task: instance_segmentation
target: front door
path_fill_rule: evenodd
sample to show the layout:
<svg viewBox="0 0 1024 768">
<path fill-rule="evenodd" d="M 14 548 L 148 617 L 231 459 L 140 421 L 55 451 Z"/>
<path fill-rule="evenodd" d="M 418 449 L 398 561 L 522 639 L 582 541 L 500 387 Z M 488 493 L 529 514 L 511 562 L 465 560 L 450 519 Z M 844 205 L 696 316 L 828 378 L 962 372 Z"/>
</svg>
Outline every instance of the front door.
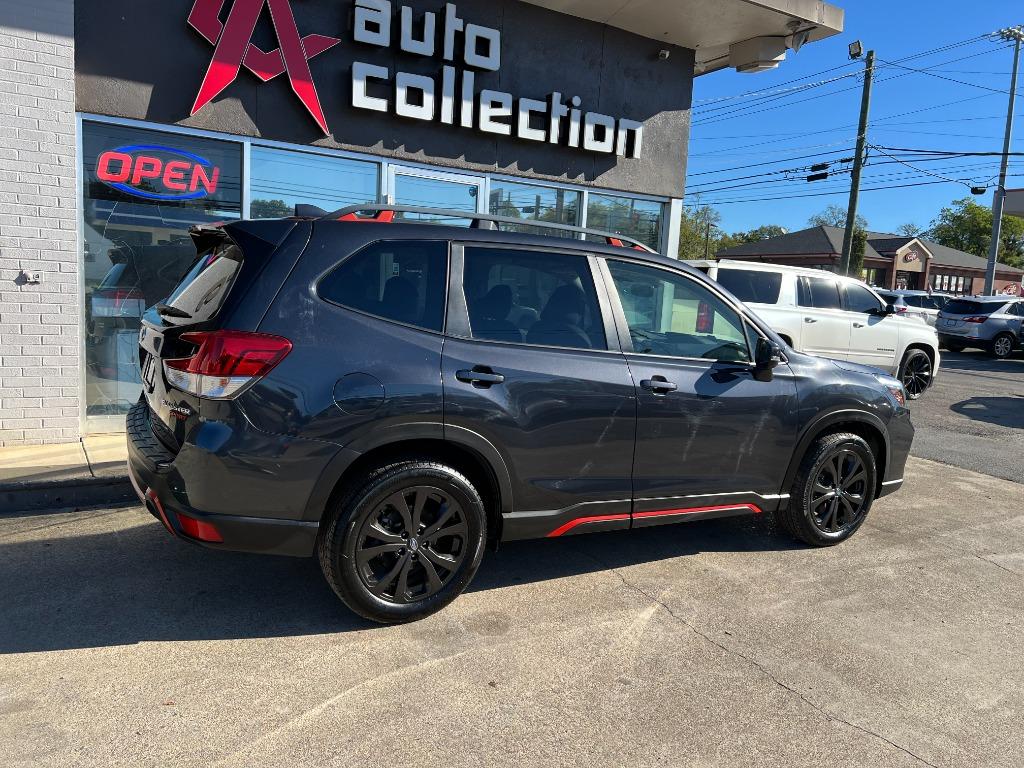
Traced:
<svg viewBox="0 0 1024 768">
<path fill-rule="evenodd" d="M 391 165 L 389 169 L 388 180 L 388 200 L 393 205 L 423 207 L 480 213 L 484 213 L 484 181 L 479 177 Z M 403 213 L 400 217 L 417 220 L 428 220 L 455 226 L 468 226 L 469 219 L 440 218 L 430 214 Z"/>
<path fill-rule="evenodd" d="M 512 491 L 504 499 L 503 539 L 549 536 L 630 527 L 631 479 L 636 409 L 634 387 L 614 332 L 593 279 L 591 259 L 585 255 L 519 248 L 468 245 L 453 249 L 448 322 L 442 365 L 446 439 L 476 446 L 481 453 L 496 452 L 508 472 Z"/>
<path fill-rule="evenodd" d="M 652 525 L 687 518 L 755 512 L 775 507 L 796 441 L 798 411 L 795 382 L 787 365 L 779 366 L 771 383 L 754 380 L 751 347 L 760 336 L 733 305 L 700 281 L 676 271 L 630 261 L 607 260 L 607 276 L 613 287 L 612 301 L 622 327 L 620 337 L 629 339 L 632 349 L 625 354 L 637 388 L 638 416 L 634 469 L 634 526 Z"/>
<path fill-rule="evenodd" d="M 899 362 L 895 358 L 899 343 L 899 325 L 901 321 L 896 316 L 887 314 L 878 298 L 867 288 L 856 283 L 843 283 L 844 308 L 852 314 L 852 329 L 848 359 L 852 362 L 879 367 L 894 373 Z"/>
</svg>

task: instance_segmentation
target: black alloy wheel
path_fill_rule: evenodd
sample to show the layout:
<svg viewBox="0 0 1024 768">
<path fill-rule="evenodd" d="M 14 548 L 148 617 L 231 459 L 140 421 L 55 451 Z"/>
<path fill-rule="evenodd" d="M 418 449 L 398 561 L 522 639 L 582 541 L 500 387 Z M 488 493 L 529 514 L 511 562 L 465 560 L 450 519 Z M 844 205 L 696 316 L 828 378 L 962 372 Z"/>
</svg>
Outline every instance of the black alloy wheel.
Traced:
<svg viewBox="0 0 1024 768">
<path fill-rule="evenodd" d="M 907 355 L 901 367 L 900 377 L 908 398 L 914 400 L 919 399 L 931 385 L 933 373 L 931 359 L 923 350 L 911 350 Z"/>
<path fill-rule="evenodd" d="M 448 494 L 437 488 L 426 486 L 414 486 L 399 491 L 387 497 L 365 520 L 358 535 L 356 550 L 357 570 L 367 589 L 377 597 L 394 603 L 411 603 L 436 595 L 449 582 L 465 559 L 468 549 L 468 528 L 462 506 Z"/>
<path fill-rule="evenodd" d="M 863 518 L 868 487 L 868 472 L 863 461 L 853 450 L 841 449 L 835 452 L 821 465 L 812 489 L 811 500 L 812 519 L 816 527 L 825 534 L 840 535 L 846 530 L 857 526 Z"/>
<path fill-rule="evenodd" d="M 865 439 L 852 433 L 833 433 L 819 438 L 810 447 L 804 457 L 793 483 L 788 504 L 774 516 L 782 528 L 796 538 L 812 546 L 832 546 L 848 539 L 861 527 L 870 511 L 877 489 L 877 472 L 874 454 Z"/>
<path fill-rule="evenodd" d="M 417 620 L 443 609 L 465 590 L 480 566 L 486 542 L 487 516 L 481 496 L 468 478 L 452 467 L 426 459 L 410 458 L 377 468 L 351 484 L 349 489 L 325 515 L 317 548 L 322 571 L 334 591 L 351 610 L 367 619 L 388 624 Z"/>
</svg>

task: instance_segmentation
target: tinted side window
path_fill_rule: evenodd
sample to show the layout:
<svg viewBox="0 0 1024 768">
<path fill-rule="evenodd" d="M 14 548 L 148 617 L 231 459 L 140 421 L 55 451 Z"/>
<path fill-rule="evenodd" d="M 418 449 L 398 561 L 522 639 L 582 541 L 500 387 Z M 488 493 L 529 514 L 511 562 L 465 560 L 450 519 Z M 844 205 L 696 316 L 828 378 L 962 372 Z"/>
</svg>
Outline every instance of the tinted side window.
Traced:
<svg viewBox="0 0 1024 768">
<path fill-rule="evenodd" d="M 908 306 L 917 308 L 921 308 L 925 306 L 924 297 L 916 295 L 903 296 L 905 302 Z"/>
<path fill-rule="evenodd" d="M 415 241 L 393 241 L 373 244 L 343 262 L 320 281 L 318 291 L 321 298 L 336 304 L 390 320 L 434 331 L 443 330 L 447 276 L 447 242 Z"/>
<path fill-rule="evenodd" d="M 470 321 L 472 338 L 535 345 L 584 349 L 608 349 L 596 291 L 587 256 L 523 250 L 472 247 L 466 246 L 463 284 Z"/>
<path fill-rule="evenodd" d="M 799 281 L 798 300 L 800 306 L 824 309 L 842 309 L 838 285 L 835 280 L 812 277 L 801 277 Z"/>
<path fill-rule="evenodd" d="M 881 309 L 879 301 L 869 290 L 862 286 L 848 283 L 844 285 L 844 289 L 846 300 L 846 308 L 848 311 L 865 313 L 875 312 Z"/>
<path fill-rule="evenodd" d="M 780 295 L 782 280 L 782 274 L 773 272 L 736 269 L 720 269 L 718 273 L 718 282 L 742 301 L 769 304 L 777 304 Z"/>
<path fill-rule="evenodd" d="M 745 328 L 741 316 L 711 291 L 696 281 L 668 271 L 628 262 L 609 261 L 608 265 L 620 298 L 635 352 L 668 356 L 729 361 L 747 361 L 751 359 Z"/>
</svg>

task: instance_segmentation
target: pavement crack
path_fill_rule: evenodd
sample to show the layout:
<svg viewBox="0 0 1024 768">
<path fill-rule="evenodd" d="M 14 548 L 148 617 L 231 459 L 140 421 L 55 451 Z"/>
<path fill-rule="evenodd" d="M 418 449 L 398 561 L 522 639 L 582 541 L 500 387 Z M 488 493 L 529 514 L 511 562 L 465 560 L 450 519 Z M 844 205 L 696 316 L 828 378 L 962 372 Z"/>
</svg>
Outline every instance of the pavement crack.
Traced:
<svg viewBox="0 0 1024 768">
<path fill-rule="evenodd" d="M 1021 574 L 1017 571 L 1006 567 L 1001 564 L 982 555 L 976 553 L 975 557 L 989 564 L 993 565 L 1002 570 L 1015 576 L 1020 576 Z"/>
<path fill-rule="evenodd" d="M 778 687 L 798 697 L 801 701 L 831 722 L 836 722 L 879 740 L 925 765 L 935 768 L 940 768 L 919 755 L 875 731 L 845 719 L 821 706 L 796 689 L 777 677 L 774 673 L 760 662 L 725 644 L 700 629 L 687 619 L 672 609 L 664 600 L 632 582 L 618 569 L 594 555 L 575 548 L 578 554 L 591 559 L 619 578 L 623 585 L 660 607 L 671 617 L 686 627 L 698 637 L 727 654 L 739 658 L 752 666 Z"/>
</svg>

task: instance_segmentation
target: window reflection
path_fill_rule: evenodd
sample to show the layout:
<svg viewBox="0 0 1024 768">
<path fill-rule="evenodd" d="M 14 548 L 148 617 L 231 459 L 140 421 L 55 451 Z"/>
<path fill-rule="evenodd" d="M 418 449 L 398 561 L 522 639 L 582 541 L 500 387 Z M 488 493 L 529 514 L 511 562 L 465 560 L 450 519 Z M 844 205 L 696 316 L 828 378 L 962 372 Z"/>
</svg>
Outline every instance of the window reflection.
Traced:
<svg viewBox="0 0 1024 768">
<path fill-rule="evenodd" d="M 574 191 L 534 185 L 523 184 L 494 180 L 491 184 L 489 210 L 491 214 L 526 220 L 557 224 L 578 225 L 581 193 Z M 500 228 L 507 231 L 517 231 L 558 236 L 573 237 L 573 233 L 534 227 L 502 224 Z"/>
<path fill-rule="evenodd" d="M 303 203 L 318 206 L 328 212 L 351 205 L 374 203 L 378 201 L 379 179 L 379 165 L 372 163 L 300 152 L 253 147 L 251 154 L 250 214 L 252 218 L 279 218 L 293 215 L 296 204 Z"/>
<path fill-rule="evenodd" d="M 191 225 L 238 219 L 241 207 L 241 147 L 237 144 L 117 126 L 84 122 L 82 137 L 84 174 L 83 197 L 83 267 L 85 294 L 86 412 L 89 417 L 122 416 L 139 397 L 141 385 L 138 367 L 138 336 L 144 309 L 167 297 L 197 256 L 187 230 Z"/>
<path fill-rule="evenodd" d="M 587 220 L 587 227 L 606 231 L 632 238 L 655 250 L 660 248 L 663 207 L 662 203 L 631 198 L 590 193 L 589 198 Z"/>
</svg>

